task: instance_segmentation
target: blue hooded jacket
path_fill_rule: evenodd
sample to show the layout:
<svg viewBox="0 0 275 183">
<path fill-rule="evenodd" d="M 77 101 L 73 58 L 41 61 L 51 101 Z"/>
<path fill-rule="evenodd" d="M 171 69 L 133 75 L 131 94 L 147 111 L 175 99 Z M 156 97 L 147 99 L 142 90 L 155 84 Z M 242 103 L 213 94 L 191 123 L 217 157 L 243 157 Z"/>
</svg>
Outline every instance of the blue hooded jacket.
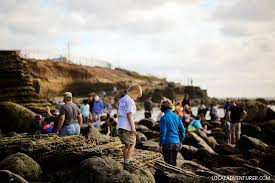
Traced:
<svg viewBox="0 0 275 183">
<path fill-rule="evenodd" d="M 182 122 L 182 119 L 174 113 L 169 109 L 168 109 L 164 111 L 165 115 L 161 117 L 160 122 L 160 145 L 162 146 L 165 144 L 180 144 L 183 140 L 185 136 L 185 129 Z"/>
</svg>

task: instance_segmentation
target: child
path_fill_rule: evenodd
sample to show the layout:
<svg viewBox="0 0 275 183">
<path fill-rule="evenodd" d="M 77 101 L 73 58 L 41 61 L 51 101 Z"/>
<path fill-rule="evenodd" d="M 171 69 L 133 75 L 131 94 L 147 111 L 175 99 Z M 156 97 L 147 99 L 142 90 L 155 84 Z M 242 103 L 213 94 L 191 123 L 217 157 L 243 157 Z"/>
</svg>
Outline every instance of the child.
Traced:
<svg viewBox="0 0 275 183">
<path fill-rule="evenodd" d="M 225 143 L 228 144 L 230 141 L 230 122 L 228 121 L 224 118 L 222 118 L 221 123 L 221 127 L 223 130 L 226 137 L 225 139 Z"/>
<path fill-rule="evenodd" d="M 88 103 L 88 99 L 84 99 L 80 107 L 80 111 L 82 115 L 83 124 L 84 122 L 85 124 L 90 122 L 90 107 Z"/>
<path fill-rule="evenodd" d="M 41 131 L 41 125 L 43 118 L 41 114 L 36 114 L 35 118 L 34 119 L 31 124 L 29 132 L 30 135 L 36 135 L 40 133 Z"/>
<path fill-rule="evenodd" d="M 136 142 L 136 130 L 134 120 L 134 114 L 136 113 L 136 109 L 135 100 L 142 96 L 142 89 L 140 85 L 136 84 L 133 84 L 128 87 L 127 93 L 118 103 L 118 120 L 116 128 L 118 131 L 119 137 L 123 145 L 124 143 L 125 145 L 123 151 L 124 165 L 129 165 L 135 146 Z"/>
</svg>

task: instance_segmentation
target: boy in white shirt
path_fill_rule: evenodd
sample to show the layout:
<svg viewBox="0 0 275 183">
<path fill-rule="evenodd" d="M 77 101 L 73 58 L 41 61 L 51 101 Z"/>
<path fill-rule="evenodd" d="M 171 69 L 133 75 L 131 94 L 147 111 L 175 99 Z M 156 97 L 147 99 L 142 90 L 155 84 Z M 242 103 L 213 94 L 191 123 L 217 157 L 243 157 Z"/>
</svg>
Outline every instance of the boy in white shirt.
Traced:
<svg viewBox="0 0 275 183">
<path fill-rule="evenodd" d="M 134 120 L 134 114 L 136 113 L 136 109 L 135 100 L 142 96 L 142 89 L 140 85 L 136 84 L 131 84 L 133 85 L 130 85 L 127 91 L 127 93 L 118 103 L 118 120 L 116 128 L 118 129 L 118 131 L 119 137 L 123 145 L 124 144 L 123 152 L 124 163 L 125 165 L 129 164 L 131 157 L 132 157 L 136 142 L 136 130 Z"/>
</svg>

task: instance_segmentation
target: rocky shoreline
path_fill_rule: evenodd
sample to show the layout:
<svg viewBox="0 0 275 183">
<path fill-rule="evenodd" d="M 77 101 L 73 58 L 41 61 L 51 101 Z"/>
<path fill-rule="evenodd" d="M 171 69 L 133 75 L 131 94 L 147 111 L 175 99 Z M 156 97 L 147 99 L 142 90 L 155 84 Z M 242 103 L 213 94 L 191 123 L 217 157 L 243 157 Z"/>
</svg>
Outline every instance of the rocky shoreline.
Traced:
<svg viewBox="0 0 275 183">
<path fill-rule="evenodd" d="M 270 178 L 269 182 L 275 182 L 274 176 L 275 172 L 275 151 L 274 134 L 275 120 L 271 120 L 263 122 L 253 122 L 247 121 L 242 123 L 242 135 L 240 140 L 234 145 L 224 143 L 224 134 L 218 123 L 207 122 L 212 134 L 208 136 L 203 132 L 199 130 L 194 132 L 187 133 L 178 156 L 178 163 L 176 167 L 166 164 L 163 160 L 162 155 L 158 152 L 159 132 L 159 124 L 152 120 L 144 119 L 136 122 L 137 134 L 137 143 L 134 158 L 134 162 L 135 166 L 130 169 L 124 169 L 122 162 L 122 145 L 117 137 L 112 137 L 102 134 L 95 128 L 88 126 L 83 126 L 81 130 L 82 136 L 60 137 L 54 134 L 29 136 L 24 133 L 20 133 L 16 128 L 23 130 L 22 124 L 28 125 L 27 118 L 24 118 L 25 122 L 17 120 L 14 116 L 13 112 L 18 114 L 18 120 L 23 113 L 16 112 L 18 109 L 23 110 L 25 115 L 29 111 L 31 119 L 33 113 L 21 106 L 9 104 L 13 106 L 12 112 L 5 111 L 5 118 L 1 120 L 1 129 L 5 132 L 0 139 L 0 180 L 8 180 L 7 177 L 20 178 L 21 183 L 25 181 L 34 182 L 164 182 L 213 182 L 215 177 L 230 176 L 255 176 L 263 178 Z M 15 125 L 10 129 L 4 128 L 3 124 L 10 126 Z M 3 106 L 0 111 L 3 115 Z M 241 182 L 250 182 L 248 181 L 242 180 Z"/>
</svg>

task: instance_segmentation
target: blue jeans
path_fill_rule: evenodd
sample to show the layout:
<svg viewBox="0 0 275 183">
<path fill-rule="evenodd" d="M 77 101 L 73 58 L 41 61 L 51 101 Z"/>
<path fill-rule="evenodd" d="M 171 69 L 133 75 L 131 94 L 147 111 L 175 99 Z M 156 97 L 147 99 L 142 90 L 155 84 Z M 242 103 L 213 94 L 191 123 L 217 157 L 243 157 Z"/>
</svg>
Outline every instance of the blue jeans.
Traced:
<svg viewBox="0 0 275 183">
<path fill-rule="evenodd" d="M 72 123 L 68 125 L 63 127 L 60 133 L 60 136 L 64 136 L 79 135 L 80 133 L 80 127 L 79 123 Z"/>
</svg>

